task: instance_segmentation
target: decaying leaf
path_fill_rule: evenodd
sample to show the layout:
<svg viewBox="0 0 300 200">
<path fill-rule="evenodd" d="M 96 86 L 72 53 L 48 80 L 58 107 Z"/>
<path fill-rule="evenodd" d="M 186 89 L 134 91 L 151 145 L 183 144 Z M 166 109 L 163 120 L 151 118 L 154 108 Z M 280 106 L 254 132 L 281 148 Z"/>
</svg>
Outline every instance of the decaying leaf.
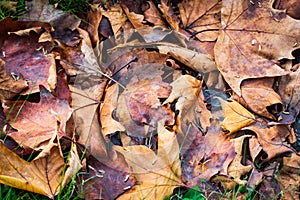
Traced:
<svg viewBox="0 0 300 200">
<path fill-rule="evenodd" d="M 242 97 L 245 102 L 245 106 L 249 108 L 257 114 L 266 117 L 270 119 L 276 119 L 276 117 L 275 116 L 282 110 L 276 111 L 272 111 L 275 113 L 270 113 L 268 109 L 268 107 L 275 106 L 280 107 L 281 104 L 282 106 L 282 101 L 280 96 L 274 91 L 272 87 L 273 83 L 273 78 L 265 78 L 263 79 L 257 79 L 247 80 L 242 83 L 241 88 L 241 93 Z"/>
<path fill-rule="evenodd" d="M 217 97 L 221 104 L 222 108 L 223 111 L 225 115 L 225 119 L 223 120 L 221 125 L 225 130 L 229 131 L 229 134 L 233 133 L 241 129 L 242 128 L 247 126 L 251 124 L 255 121 L 255 116 L 240 104 L 234 100 L 231 100 L 227 101 Z"/>
<path fill-rule="evenodd" d="M 9 75 L 5 68 L 4 67 L 5 62 L 1 59 L 0 60 L 0 99 L 10 99 L 18 94 L 20 94 L 23 90 L 27 88 L 28 86 L 27 82 L 25 81 L 23 77 L 17 77 L 17 79 L 15 79 L 13 75 Z"/>
<path fill-rule="evenodd" d="M 6 101 L 4 104 L 4 111 L 9 120 L 10 125 L 18 131 L 14 132 L 10 132 L 9 134 L 19 145 L 33 149 L 43 149 L 43 143 L 51 139 L 53 135 L 56 131 L 57 123 L 59 123 L 59 127 L 58 134 L 59 138 L 65 135 L 66 123 L 72 114 L 72 110 L 66 100 L 60 100 L 55 97 L 48 91 L 44 88 L 40 88 L 40 103 L 33 103 L 26 101 Z"/>
<path fill-rule="evenodd" d="M 243 80 L 251 78 L 270 77 L 285 75 L 287 72 L 272 61 L 284 58 L 293 59 L 291 52 L 295 49 L 295 44 L 299 44 L 300 36 L 298 30 L 300 27 L 300 21 L 293 19 L 285 14 L 285 11 L 273 9 L 271 3 L 266 1 L 250 3 L 252 1 L 241 0 L 235 1 L 231 0 L 227 0 L 223 2 L 221 19 L 223 28 L 221 31 L 214 49 L 218 68 L 220 70 L 226 81 L 239 96 L 241 96 L 240 85 Z"/>
<path fill-rule="evenodd" d="M 176 131 L 184 135 L 189 134 L 189 132 L 193 132 L 194 130 L 199 131 L 206 132 L 206 131 L 210 124 L 211 113 L 207 110 L 206 106 L 201 88 L 202 81 L 199 80 L 189 75 L 183 75 L 170 84 L 172 88 L 172 91 L 168 98 L 165 100 L 164 104 L 176 101 L 175 109 L 179 111 L 176 121 Z"/>
<path fill-rule="evenodd" d="M 174 188 L 181 184 L 181 172 L 179 156 L 179 146 L 176 137 L 175 132 L 169 131 L 163 127 L 164 122 L 160 121 L 158 124 L 158 149 L 156 155 L 152 150 L 145 146 L 141 145 L 130 146 L 123 148 L 119 146 L 114 146 L 116 150 L 123 154 L 128 164 L 131 168 L 138 182 L 134 187 L 118 198 L 119 199 L 162 199 L 167 196 L 171 194 Z"/>
<path fill-rule="evenodd" d="M 228 168 L 228 174 L 232 177 L 233 177 L 235 182 L 241 185 L 244 185 L 248 182 L 245 180 L 241 180 L 241 177 L 249 172 L 252 168 L 252 166 L 250 165 L 243 165 L 242 163 L 244 150 L 243 147 L 244 139 L 252 136 L 249 135 L 245 135 L 234 139 L 229 140 L 234 144 L 236 155 L 234 159 Z"/>
</svg>

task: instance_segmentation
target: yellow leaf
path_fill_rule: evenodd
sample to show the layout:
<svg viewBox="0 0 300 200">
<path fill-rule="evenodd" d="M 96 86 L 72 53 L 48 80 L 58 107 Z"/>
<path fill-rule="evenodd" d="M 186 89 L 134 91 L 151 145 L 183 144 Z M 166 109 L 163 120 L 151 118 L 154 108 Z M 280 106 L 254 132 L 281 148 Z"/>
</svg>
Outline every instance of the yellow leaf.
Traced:
<svg viewBox="0 0 300 200">
<path fill-rule="evenodd" d="M 49 155 L 33 161 L 29 162 L 25 161 L 16 154 L 10 150 L 0 141 L 0 183 L 4 184 L 21 189 L 41 194 L 49 197 L 50 198 L 54 198 L 55 194 L 56 196 L 60 190 L 61 183 L 62 179 L 62 170 L 65 164 L 64 160 L 59 151 L 59 147 L 55 146 L 50 150 Z"/>
<path fill-rule="evenodd" d="M 255 121 L 255 116 L 240 104 L 236 101 L 233 100 L 227 101 L 218 97 L 216 98 L 220 101 L 222 108 L 222 109 L 225 115 L 225 119 L 223 121 L 221 125 L 223 129 L 228 130 L 230 135 L 231 134 L 251 124 Z"/>
<path fill-rule="evenodd" d="M 137 145 L 131 146 L 124 148 L 119 146 L 115 146 L 115 149 L 125 156 L 126 161 L 136 177 L 138 184 L 136 185 L 126 193 L 119 197 L 119 199 L 162 199 L 166 196 L 172 194 L 174 188 L 179 186 L 181 183 L 181 170 L 179 156 L 179 145 L 177 141 L 175 133 L 169 131 L 163 127 L 163 121 L 160 121 L 158 127 L 158 150 L 157 154 L 147 147 L 142 145 Z"/>
</svg>

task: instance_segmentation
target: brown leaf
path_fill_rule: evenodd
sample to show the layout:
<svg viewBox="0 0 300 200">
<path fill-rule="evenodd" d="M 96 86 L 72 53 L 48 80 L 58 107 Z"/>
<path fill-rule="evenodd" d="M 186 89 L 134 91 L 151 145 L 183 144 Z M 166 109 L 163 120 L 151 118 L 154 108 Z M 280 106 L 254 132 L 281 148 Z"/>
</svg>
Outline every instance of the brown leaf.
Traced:
<svg viewBox="0 0 300 200">
<path fill-rule="evenodd" d="M 204 97 L 201 89 L 202 85 L 202 82 L 193 77 L 189 75 L 183 75 L 170 84 L 172 88 L 172 91 L 169 97 L 165 100 L 164 104 L 171 103 L 177 100 L 175 107 L 179 112 L 176 121 L 176 131 L 183 135 L 187 135 L 189 131 L 193 132 L 193 130 L 205 132 L 210 125 L 210 119 L 212 116 L 209 110 L 208 111 L 204 102 Z"/>
<path fill-rule="evenodd" d="M 185 0 L 178 4 L 178 5 L 182 22 L 182 27 L 180 27 L 189 33 L 189 34 L 193 35 L 195 34 L 197 39 L 201 41 L 214 41 L 217 39 L 219 32 L 218 30 L 221 26 L 220 20 L 220 16 L 221 8 L 222 4 L 220 0 L 208 0 L 204 1 L 194 0 Z"/>
<path fill-rule="evenodd" d="M 292 152 L 292 148 L 291 147 L 286 141 L 290 134 L 294 134 L 294 133 L 290 131 L 290 127 L 286 125 L 276 125 L 271 127 L 267 127 L 262 124 L 258 122 L 244 129 L 246 130 L 250 130 L 256 133 L 257 137 L 257 139 L 263 150 L 267 155 L 267 157 L 263 157 L 262 159 L 266 162 L 280 155 L 285 153 Z"/>
<path fill-rule="evenodd" d="M 175 15 L 173 10 L 171 6 L 167 4 L 167 0 L 161 0 L 161 2 L 158 6 L 158 7 L 163 14 L 163 16 L 168 23 L 172 29 L 173 30 L 178 31 L 179 29 L 179 18 Z"/>
<path fill-rule="evenodd" d="M 270 119 L 276 119 L 276 117 L 275 117 L 281 110 L 277 111 L 277 114 L 275 110 L 274 113 L 270 113 L 268 109 L 267 110 L 268 107 L 282 105 L 282 101 L 280 96 L 274 91 L 272 87 L 273 85 L 273 78 L 264 78 L 262 79 L 252 79 L 243 81 L 242 85 L 241 86 L 241 93 L 242 97 L 245 102 L 245 106 L 257 114 L 266 117 Z"/>
<path fill-rule="evenodd" d="M 51 139 L 56 130 L 57 123 L 61 124 L 60 125 L 58 134 L 59 138 L 65 135 L 65 128 L 67 120 L 69 119 L 72 113 L 72 110 L 66 100 L 61 100 L 56 98 L 48 91 L 44 88 L 41 88 L 40 93 L 40 103 L 33 103 L 26 101 L 9 101 L 5 102 L 6 107 L 4 109 L 5 114 L 9 118 L 9 122 L 13 128 L 18 131 L 10 132 L 9 134 L 14 140 L 18 142 L 20 146 L 29 147 L 33 149 L 39 148 L 43 148 L 41 145 Z"/>
<path fill-rule="evenodd" d="M 229 131 L 229 134 L 233 133 L 239 130 L 244 127 L 248 126 L 254 122 L 255 120 L 255 116 L 240 104 L 234 100 L 231 100 L 227 101 L 218 97 L 216 98 L 220 101 L 222 108 L 222 109 L 225 115 L 225 119 L 223 120 L 221 125 L 225 130 Z"/>
<path fill-rule="evenodd" d="M 4 67 L 5 62 L 0 58 L 0 99 L 10 99 L 14 97 L 16 95 L 21 93 L 22 91 L 28 87 L 28 85 L 26 81 L 23 77 L 15 77 L 17 79 L 14 79 L 14 74 L 9 75 L 7 71 Z"/>
<path fill-rule="evenodd" d="M 101 10 L 102 14 L 108 18 L 111 24 L 113 31 L 114 34 L 116 35 L 120 33 L 121 32 L 119 32 L 123 24 L 127 19 L 127 18 L 123 12 L 123 11 L 120 5 L 119 4 L 115 4 L 112 6 L 107 10 L 104 10 L 102 7 Z"/>
<path fill-rule="evenodd" d="M 241 82 L 246 79 L 253 78 L 281 76 L 287 74 L 286 72 L 272 61 L 284 58 L 293 59 L 291 53 L 300 39 L 300 35 L 298 31 L 300 24 L 299 20 L 295 20 L 287 16 L 283 10 L 276 10 L 272 9 L 270 3 L 266 1 L 262 2 L 256 2 L 252 3 L 245 0 L 234 1 L 230 0 L 223 1 L 222 16 L 222 22 L 223 28 L 220 33 L 218 40 L 215 46 L 215 52 L 217 65 L 229 86 L 240 96 L 241 95 L 240 86 Z"/>
<path fill-rule="evenodd" d="M 23 76 L 27 80 L 29 85 L 28 90 L 22 93 L 23 94 L 34 93 L 39 91 L 39 85 L 42 85 L 49 90 L 53 91 L 56 85 L 56 66 L 53 54 L 48 53 L 51 49 L 52 45 L 48 42 L 39 42 L 39 39 L 42 33 L 42 32 L 37 33 L 33 31 L 29 31 L 31 32 L 19 35 L 15 33 L 11 33 L 4 43 L 1 48 L 4 53 L 0 56 L 5 62 L 4 68 L 8 71 L 9 74 L 13 74 L 17 78 Z"/>
<path fill-rule="evenodd" d="M 7 185 L 21 189 L 41 194 L 53 199 L 56 194 L 60 193 L 61 186 L 62 175 L 62 171 L 65 165 L 64 160 L 57 146 L 53 146 L 50 150 L 50 154 L 42 158 L 28 162 L 22 159 L 13 152 L 9 150 L 0 141 L 0 160 L 1 158 L 0 167 L 0 182 Z"/>
<path fill-rule="evenodd" d="M 87 156 L 87 173 L 81 173 L 78 185 L 81 191 L 84 195 L 84 199 L 115 199 L 127 190 L 131 188 L 135 184 L 135 179 L 133 175 L 131 175 L 130 171 L 123 156 L 118 152 L 118 159 L 117 159 L 108 164 L 109 163 L 98 162 L 100 161 L 92 156 Z"/>
<path fill-rule="evenodd" d="M 105 98 L 103 104 L 101 105 L 100 112 L 100 119 L 102 127 L 102 132 L 105 137 L 118 131 L 125 131 L 125 127 L 119 122 L 112 117 L 115 113 L 117 108 L 119 91 L 119 84 L 115 84 L 111 86 L 106 90 Z"/>
<path fill-rule="evenodd" d="M 252 166 L 250 165 L 246 165 L 242 164 L 242 162 L 244 154 L 244 149 L 243 147 L 244 139 L 252 136 L 249 135 L 245 135 L 234 139 L 229 140 L 234 144 L 234 150 L 235 148 L 236 155 L 234 159 L 230 164 L 228 168 L 228 174 L 232 177 L 233 177 L 235 182 L 238 184 L 242 185 L 246 185 L 247 181 L 248 180 L 241 180 L 241 177 L 249 172 L 252 168 Z"/>
<path fill-rule="evenodd" d="M 144 11 L 145 20 L 155 25 L 155 26 L 164 27 L 162 28 L 167 28 L 167 27 L 160 13 L 153 2 L 151 1 L 147 1 L 147 3 L 149 7 L 148 9 Z"/>
<path fill-rule="evenodd" d="M 142 79 L 137 82 L 137 80 L 133 80 L 130 84 L 126 85 L 127 91 L 124 91 L 120 96 L 118 100 L 117 111 L 117 117 L 122 125 L 126 128 L 128 135 L 133 136 L 139 136 L 144 137 L 152 133 L 157 127 L 157 122 L 161 120 L 166 118 L 166 114 L 160 102 L 159 98 L 167 98 L 171 91 L 170 85 L 162 81 L 155 79 Z"/>
<path fill-rule="evenodd" d="M 168 196 L 172 193 L 174 188 L 181 184 L 181 170 L 179 156 L 179 146 L 176 137 L 175 132 L 169 131 L 163 127 L 164 122 L 161 120 L 158 124 L 158 151 L 156 155 L 152 150 L 145 146 L 141 145 L 130 146 L 123 148 L 119 146 L 115 146 L 115 149 L 124 155 L 126 161 L 131 168 L 136 177 L 138 184 L 121 196 L 120 195 L 119 199 L 161 199 Z"/>
</svg>

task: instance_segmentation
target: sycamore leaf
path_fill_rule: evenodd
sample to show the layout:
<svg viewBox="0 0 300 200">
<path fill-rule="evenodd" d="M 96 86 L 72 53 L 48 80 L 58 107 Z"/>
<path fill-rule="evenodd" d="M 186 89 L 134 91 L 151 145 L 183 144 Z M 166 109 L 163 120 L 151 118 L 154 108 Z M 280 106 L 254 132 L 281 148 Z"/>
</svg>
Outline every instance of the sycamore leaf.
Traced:
<svg viewBox="0 0 300 200">
<path fill-rule="evenodd" d="M 125 131 L 125 127 L 119 122 L 117 121 L 112 117 L 114 112 L 116 111 L 117 106 L 118 102 L 119 86 L 118 84 L 114 84 L 108 88 L 105 95 L 105 99 L 100 109 L 100 119 L 102 127 L 102 132 L 105 137 L 118 131 Z"/>
<path fill-rule="evenodd" d="M 224 0 L 222 10 L 222 29 L 214 49 L 216 58 L 217 65 L 223 76 L 235 93 L 241 96 L 240 86 L 241 82 L 246 79 L 252 78 L 271 77 L 284 75 L 288 73 L 271 60 L 278 60 L 284 58 L 293 59 L 291 52 L 297 47 L 295 45 L 299 44 L 300 38 L 299 27 L 300 29 L 300 21 L 292 18 L 286 15 L 285 10 L 276 10 L 272 8 L 271 1 L 254 2 L 245 0 Z"/>
<path fill-rule="evenodd" d="M 57 123 L 59 122 L 60 126 L 58 134 L 59 138 L 65 135 L 66 123 L 72 114 L 72 110 L 66 100 L 62 100 L 55 97 L 48 91 L 43 87 L 40 91 L 40 103 L 33 103 L 25 101 L 6 101 L 5 104 L 4 111 L 9 120 L 10 125 L 18 131 L 13 131 L 8 134 L 21 146 L 28 147 L 33 149 L 38 148 L 43 148 L 41 144 L 51 139 L 56 130 Z"/>
<path fill-rule="evenodd" d="M 65 165 L 64 159 L 61 155 L 59 148 L 57 146 L 53 146 L 50 150 L 48 155 L 39 159 L 28 162 L 22 159 L 16 154 L 10 150 L 6 148 L 2 142 L 0 142 L 0 183 L 4 184 L 21 189 L 41 194 L 53 199 L 54 197 L 60 190 L 62 178 L 62 171 Z"/>
<path fill-rule="evenodd" d="M 168 131 L 167 129 L 163 127 L 164 122 L 160 121 L 158 125 L 158 150 L 157 154 L 147 147 L 142 145 L 138 145 L 130 146 L 126 147 L 114 146 L 116 150 L 123 154 L 129 166 L 132 170 L 136 177 L 138 184 L 121 196 L 120 195 L 119 199 L 162 199 L 166 196 L 168 196 L 172 193 L 174 188 L 181 184 L 181 170 L 179 156 L 179 145 L 176 138 L 175 132 Z"/>
<path fill-rule="evenodd" d="M 255 121 L 255 116 L 240 104 L 234 100 L 227 101 L 217 97 L 221 104 L 224 115 L 225 113 L 225 118 L 222 122 L 222 126 L 225 130 L 229 131 L 229 134 L 233 133 L 251 124 Z"/>
</svg>

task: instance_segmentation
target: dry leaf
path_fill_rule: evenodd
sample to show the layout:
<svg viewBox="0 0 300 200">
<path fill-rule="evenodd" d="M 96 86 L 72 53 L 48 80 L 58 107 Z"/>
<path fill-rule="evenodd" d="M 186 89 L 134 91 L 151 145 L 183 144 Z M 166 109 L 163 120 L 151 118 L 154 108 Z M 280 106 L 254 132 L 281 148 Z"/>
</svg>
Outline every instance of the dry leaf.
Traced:
<svg viewBox="0 0 300 200">
<path fill-rule="evenodd" d="M 299 44 L 300 36 L 298 29 L 300 28 L 300 21 L 291 18 L 285 14 L 285 11 L 272 9 L 271 3 L 267 1 L 250 3 L 250 1 L 242 0 L 235 1 L 231 0 L 224 0 L 222 10 L 222 24 L 223 28 L 220 33 L 218 40 L 215 46 L 215 52 L 217 65 L 226 81 L 234 91 L 241 96 L 240 85 L 243 80 L 251 78 L 270 77 L 285 75 L 287 72 L 274 63 L 272 60 L 278 60 L 284 58 L 293 59 L 291 53 L 295 48 L 295 44 Z"/>
<path fill-rule="evenodd" d="M 13 152 L 9 150 L 0 141 L 0 160 L 1 158 L 0 167 L 0 182 L 7 185 L 21 189 L 41 194 L 53 199 L 64 185 L 61 185 L 62 177 L 62 170 L 65 165 L 63 157 L 62 157 L 58 147 L 54 147 L 50 149 L 50 154 L 44 157 L 34 161 L 28 162 L 22 159 Z"/>
<path fill-rule="evenodd" d="M 177 100 L 175 107 L 179 112 L 176 121 L 176 131 L 184 135 L 189 134 L 189 132 L 193 132 L 194 130 L 199 131 L 206 132 L 206 131 L 210 124 L 210 118 L 212 117 L 211 112 L 207 110 L 206 105 L 204 102 L 204 97 L 201 88 L 202 82 L 195 78 L 189 75 L 183 75 L 170 84 L 172 88 L 172 91 L 170 95 L 164 102 L 164 104 L 171 103 Z"/>
<path fill-rule="evenodd" d="M 178 4 L 178 5 L 182 22 L 182 27 L 180 27 L 189 33 L 189 34 L 194 35 L 195 33 L 196 38 L 203 42 L 204 41 L 215 41 L 219 34 L 219 28 L 221 27 L 220 16 L 222 1 L 218 0 L 207 0 L 203 1 L 195 0 L 185 0 Z"/>
<path fill-rule="evenodd" d="M 172 194 L 174 188 L 181 184 L 181 172 L 179 156 L 179 146 L 176 137 L 175 132 L 171 132 L 163 127 L 164 122 L 160 121 L 158 124 L 158 150 L 157 155 L 150 149 L 145 146 L 141 145 L 130 146 L 123 148 L 119 146 L 115 146 L 115 149 L 125 156 L 126 161 L 131 168 L 136 177 L 138 184 L 117 199 L 161 199 Z"/>
<path fill-rule="evenodd" d="M 224 115 L 225 113 L 225 118 L 222 122 L 221 126 L 231 134 L 243 128 L 244 127 L 248 126 L 254 122 L 255 122 L 255 116 L 240 104 L 234 100 L 231 100 L 227 101 L 217 97 L 221 104 Z"/>
</svg>

